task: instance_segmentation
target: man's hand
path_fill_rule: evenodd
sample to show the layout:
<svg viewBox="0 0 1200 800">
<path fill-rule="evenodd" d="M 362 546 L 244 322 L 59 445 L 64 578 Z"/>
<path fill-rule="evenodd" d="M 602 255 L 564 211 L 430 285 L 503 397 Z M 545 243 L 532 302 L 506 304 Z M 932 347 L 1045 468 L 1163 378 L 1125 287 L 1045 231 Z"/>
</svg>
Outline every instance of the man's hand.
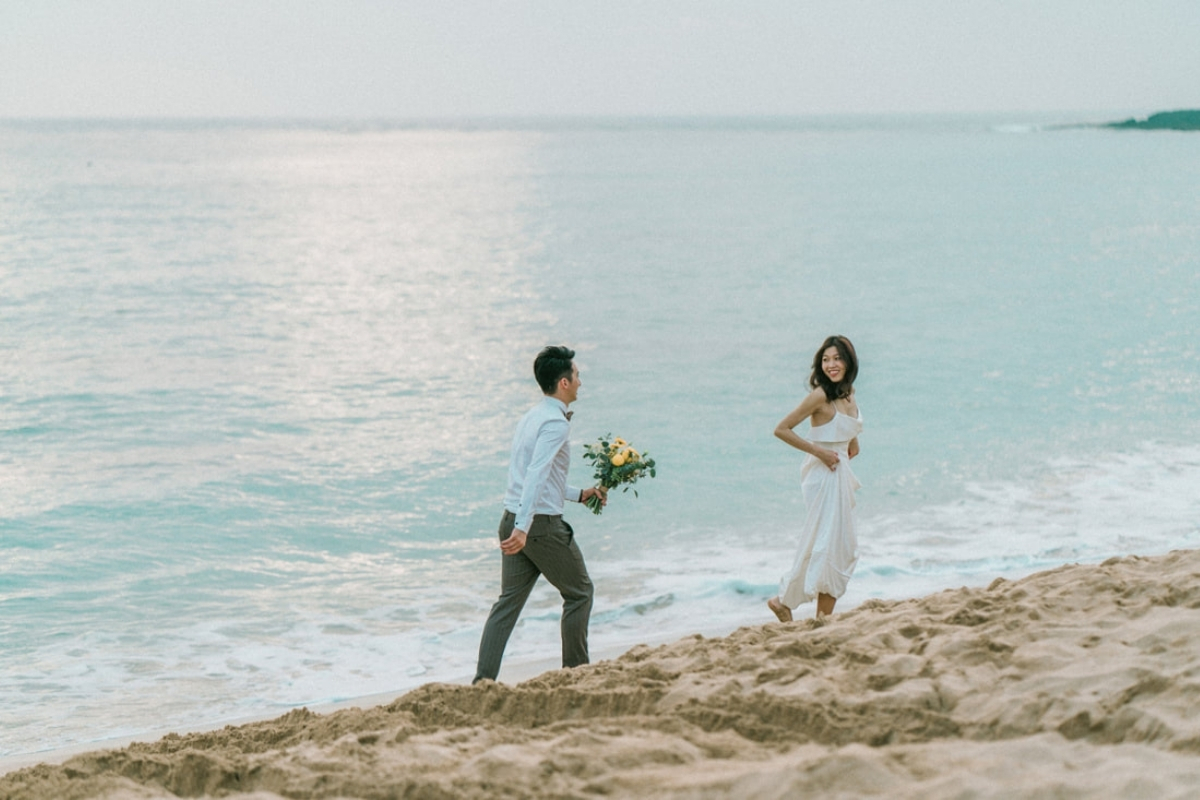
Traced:
<svg viewBox="0 0 1200 800">
<path fill-rule="evenodd" d="M 500 548 L 505 555 L 514 555 L 522 550 L 526 543 L 526 539 L 527 535 L 525 531 L 515 529 L 511 532 L 510 536 L 500 543 Z"/>
<path fill-rule="evenodd" d="M 579 503 L 585 503 L 592 497 L 599 497 L 601 507 L 605 506 L 607 502 L 607 488 L 603 487 L 593 487 L 582 490 Z"/>
</svg>

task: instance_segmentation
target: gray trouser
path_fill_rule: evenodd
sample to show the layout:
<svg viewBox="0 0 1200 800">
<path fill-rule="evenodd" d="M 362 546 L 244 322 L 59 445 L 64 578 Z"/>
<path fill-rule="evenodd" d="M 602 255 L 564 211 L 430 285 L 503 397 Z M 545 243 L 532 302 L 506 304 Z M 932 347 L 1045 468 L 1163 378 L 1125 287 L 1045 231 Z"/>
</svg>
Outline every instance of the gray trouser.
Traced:
<svg viewBox="0 0 1200 800">
<path fill-rule="evenodd" d="M 563 608 L 561 621 L 562 663 L 564 667 L 573 667 L 589 663 L 587 636 L 593 597 L 593 586 L 571 528 L 560 516 L 535 515 L 524 548 L 515 555 L 502 555 L 501 595 L 491 610 L 482 635 L 475 681 L 496 678 L 508 639 L 531 590 L 540 575 L 544 576 L 563 596 Z M 505 510 L 498 532 L 501 541 L 507 539 L 514 527 L 515 515 Z"/>
</svg>

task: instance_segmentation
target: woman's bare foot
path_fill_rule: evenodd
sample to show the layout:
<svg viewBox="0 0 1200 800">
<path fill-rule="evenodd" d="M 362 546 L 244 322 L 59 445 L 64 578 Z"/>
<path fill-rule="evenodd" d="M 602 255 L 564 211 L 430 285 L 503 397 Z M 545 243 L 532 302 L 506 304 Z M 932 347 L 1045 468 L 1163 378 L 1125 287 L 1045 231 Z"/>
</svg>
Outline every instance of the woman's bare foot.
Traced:
<svg viewBox="0 0 1200 800">
<path fill-rule="evenodd" d="M 793 621 L 791 609 L 781 603 L 778 598 L 771 598 L 767 603 L 772 612 L 776 615 L 780 622 L 789 622 Z"/>
</svg>

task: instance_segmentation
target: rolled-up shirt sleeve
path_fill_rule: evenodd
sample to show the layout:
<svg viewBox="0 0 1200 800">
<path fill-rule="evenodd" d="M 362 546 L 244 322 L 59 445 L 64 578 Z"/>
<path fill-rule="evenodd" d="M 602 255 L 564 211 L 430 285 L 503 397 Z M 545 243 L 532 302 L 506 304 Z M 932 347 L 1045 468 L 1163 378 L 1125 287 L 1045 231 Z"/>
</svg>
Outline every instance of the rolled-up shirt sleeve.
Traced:
<svg viewBox="0 0 1200 800">
<path fill-rule="evenodd" d="M 528 532 L 534 515 L 537 501 L 551 478 L 556 457 L 567 443 L 570 432 L 570 426 L 566 419 L 552 419 L 544 421 L 539 428 L 532 456 L 524 478 L 520 503 L 516 514 L 515 529 Z M 562 477 L 564 485 L 560 489 L 564 498 L 571 487 L 565 486 L 565 473 Z M 580 497 L 577 489 L 574 497 Z"/>
</svg>

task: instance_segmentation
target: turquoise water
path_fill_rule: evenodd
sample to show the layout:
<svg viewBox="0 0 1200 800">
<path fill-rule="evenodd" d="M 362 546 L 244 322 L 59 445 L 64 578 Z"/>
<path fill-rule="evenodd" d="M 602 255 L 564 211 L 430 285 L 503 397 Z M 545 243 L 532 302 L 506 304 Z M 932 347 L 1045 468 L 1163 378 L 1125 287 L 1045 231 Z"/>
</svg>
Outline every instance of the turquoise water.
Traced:
<svg viewBox="0 0 1200 800">
<path fill-rule="evenodd" d="M 574 422 L 576 484 L 587 482 L 581 444 L 613 431 L 656 457 L 660 476 L 595 516 L 568 509 L 598 589 L 591 638 L 597 652 L 698 631 L 715 634 L 770 620 L 763 604 L 791 557 L 801 457 L 772 438 L 773 425 L 802 398 L 811 353 L 827 333 L 848 334 L 861 355 L 860 566 L 842 606 L 1012 577 L 1055 564 L 1196 546 L 1200 538 L 1200 361 L 1195 338 L 1200 308 L 1200 136 L 1053 127 L 1061 117 L 502 121 L 426 125 L 40 122 L 0 124 L 0 682 L 0 756 L 197 726 L 470 675 L 483 621 L 499 586 L 495 538 L 512 424 L 537 395 L 529 364 L 544 343 L 575 346 L 584 381 Z M 540 586 L 508 649 L 511 663 L 557 654 L 557 596 Z"/>
</svg>

